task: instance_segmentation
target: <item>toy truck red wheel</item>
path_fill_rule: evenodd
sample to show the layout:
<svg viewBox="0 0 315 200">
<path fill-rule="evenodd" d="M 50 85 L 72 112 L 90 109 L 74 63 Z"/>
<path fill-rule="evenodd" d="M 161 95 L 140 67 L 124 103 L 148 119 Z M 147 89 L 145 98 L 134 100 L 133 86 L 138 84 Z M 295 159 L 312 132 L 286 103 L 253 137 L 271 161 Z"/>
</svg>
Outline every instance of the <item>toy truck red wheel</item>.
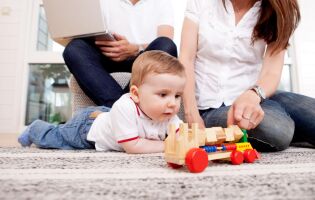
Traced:
<svg viewBox="0 0 315 200">
<path fill-rule="evenodd" d="M 233 165 L 238 165 L 242 164 L 244 160 L 244 156 L 243 156 L 242 152 L 234 150 L 234 152 L 233 150 L 230 156 L 231 162 Z"/>
<path fill-rule="evenodd" d="M 168 166 L 174 169 L 178 169 L 184 166 L 182 165 L 180 165 L 173 163 L 168 162 L 168 164 L 167 162 Z"/>
<path fill-rule="evenodd" d="M 253 163 L 256 159 L 257 158 L 257 154 L 256 154 L 255 150 L 251 149 L 248 149 L 244 151 L 244 154 L 243 152 L 245 162 L 249 163 Z"/>
<path fill-rule="evenodd" d="M 185 162 L 187 167 L 190 172 L 194 173 L 198 173 L 203 171 L 208 165 L 208 156 L 205 150 L 200 148 L 191 148 L 186 155 Z"/>
</svg>

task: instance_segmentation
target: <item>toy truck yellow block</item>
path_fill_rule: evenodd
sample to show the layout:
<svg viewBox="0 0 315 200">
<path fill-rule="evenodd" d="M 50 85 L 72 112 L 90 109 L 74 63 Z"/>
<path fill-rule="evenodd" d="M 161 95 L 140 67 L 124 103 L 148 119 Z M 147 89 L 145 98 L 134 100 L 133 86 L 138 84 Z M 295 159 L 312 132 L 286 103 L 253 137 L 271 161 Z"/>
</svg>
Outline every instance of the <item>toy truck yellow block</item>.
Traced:
<svg viewBox="0 0 315 200">
<path fill-rule="evenodd" d="M 242 143 L 236 143 L 236 148 L 237 146 L 236 150 L 240 151 L 244 151 L 249 149 L 253 149 L 250 143 L 248 142 L 244 142 Z"/>
</svg>

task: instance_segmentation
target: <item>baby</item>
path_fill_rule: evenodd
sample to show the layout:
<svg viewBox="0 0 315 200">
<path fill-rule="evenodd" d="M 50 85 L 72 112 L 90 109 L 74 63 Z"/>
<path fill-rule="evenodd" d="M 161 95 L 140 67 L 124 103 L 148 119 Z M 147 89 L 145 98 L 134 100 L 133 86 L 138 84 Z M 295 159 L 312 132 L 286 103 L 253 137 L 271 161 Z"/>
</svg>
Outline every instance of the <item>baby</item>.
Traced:
<svg viewBox="0 0 315 200">
<path fill-rule="evenodd" d="M 124 151 L 128 153 L 152 153 L 164 151 L 164 142 L 169 124 L 174 124 L 178 127 L 182 121 L 176 115 L 179 110 L 182 95 L 186 81 L 184 67 L 177 59 L 166 53 L 161 51 L 149 51 L 141 54 L 133 64 L 130 85 L 130 92 L 123 95 L 120 99 L 116 101 L 111 109 L 103 106 L 89 107 L 81 110 L 76 113 L 74 117 L 65 124 L 55 125 L 39 120 L 33 121 L 21 135 L 18 140 L 22 146 L 29 146 L 33 143 L 40 148 L 75 149 L 95 149 L 99 151 Z"/>
</svg>

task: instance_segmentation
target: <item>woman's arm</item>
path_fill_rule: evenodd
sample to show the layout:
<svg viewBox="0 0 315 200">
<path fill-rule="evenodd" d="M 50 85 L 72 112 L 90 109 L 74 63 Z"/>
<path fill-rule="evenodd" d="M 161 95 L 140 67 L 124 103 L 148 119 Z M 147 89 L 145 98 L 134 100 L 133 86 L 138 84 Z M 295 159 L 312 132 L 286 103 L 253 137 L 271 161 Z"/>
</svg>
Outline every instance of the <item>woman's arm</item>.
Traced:
<svg viewBox="0 0 315 200">
<path fill-rule="evenodd" d="M 126 153 L 133 154 L 152 153 L 157 153 L 164 152 L 164 142 L 162 141 L 156 140 L 152 140 L 140 138 L 134 140 L 122 143 L 121 144 Z"/>
<path fill-rule="evenodd" d="M 284 63 L 284 60 L 285 50 L 271 54 L 273 49 L 272 45 L 268 45 L 263 62 L 261 73 L 260 72 L 259 78 L 256 84 L 260 86 L 264 91 L 265 92 L 267 97 L 271 96 L 277 89 L 280 81 L 281 80 L 281 76 Z"/>
<path fill-rule="evenodd" d="M 180 54 L 179 59 L 182 63 L 184 65 L 187 78 L 186 84 L 183 96 L 183 101 L 185 112 L 185 117 L 186 121 L 190 124 L 194 122 L 199 123 L 200 128 L 204 128 L 204 123 L 201 117 L 200 117 L 195 96 L 195 76 L 194 67 L 197 50 L 198 40 L 198 25 L 191 20 L 185 17 L 182 30 L 181 41 Z"/>
<path fill-rule="evenodd" d="M 173 39 L 174 35 L 174 28 L 172 26 L 168 25 L 160 25 L 159 27 L 158 25 L 157 33 L 158 37 L 167 37 L 171 39 Z"/>
<path fill-rule="evenodd" d="M 228 125 L 232 124 L 236 124 L 243 128 L 248 129 L 252 129 L 256 127 L 262 121 L 264 116 L 264 112 L 260 105 L 260 98 L 253 90 L 248 90 L 238 97 L 231 107 L 228 113 L 227 120 Z M 263 61 L 262 65 L 262 69 L 257 82 L 255 83 L 263 89 L 267 97 L 271 96 L 277 89 L 281 78 L 281 74 L 284 62 L 284 58 L 285 50 L 272 54 L 273 49 L 272 45 L 268 45 Z"/>
</svg>

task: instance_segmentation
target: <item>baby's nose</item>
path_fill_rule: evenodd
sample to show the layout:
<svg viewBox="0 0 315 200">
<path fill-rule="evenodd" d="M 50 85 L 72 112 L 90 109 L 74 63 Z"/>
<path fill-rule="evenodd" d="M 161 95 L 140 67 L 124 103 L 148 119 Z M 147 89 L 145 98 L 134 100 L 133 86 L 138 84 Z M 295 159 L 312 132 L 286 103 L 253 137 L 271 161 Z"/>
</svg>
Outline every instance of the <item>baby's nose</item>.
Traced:
<svg viewBox="0 0 315 200">
<path fill-rule="evenodd" d="M 170 98 L 169 103 L 168 101 L 168 106 L 171 107 L 172 107 L 176 106 L 176 102 L 175 98 Z"/>
</svg>

